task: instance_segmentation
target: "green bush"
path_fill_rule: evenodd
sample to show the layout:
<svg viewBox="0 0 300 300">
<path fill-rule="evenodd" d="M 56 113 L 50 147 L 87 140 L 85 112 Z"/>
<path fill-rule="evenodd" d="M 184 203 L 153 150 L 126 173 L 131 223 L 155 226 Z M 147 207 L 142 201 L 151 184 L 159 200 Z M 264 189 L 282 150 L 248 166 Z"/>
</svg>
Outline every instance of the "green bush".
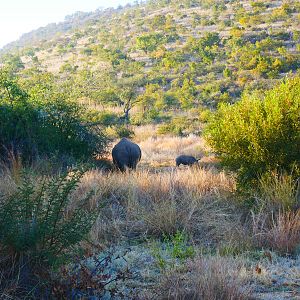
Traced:
<svg viewBox="0 0 300 300">
<path fill-rule="evenodd" d="M 49 179 L 44 178 L 39 184 L 35 184 L 28 176 L 23 176 L 22 182 L 14 194 L 2 197 L 0 204 L 0 258 L 1 276 L 5 277 L 4 281 L 0 280 L 0 292 L 11 289 L 10 294 L 14 293 L 22 299 L 32 294 L 39 293 L 41 285 L 47 286 L 47 280 L 50 276 L 50 270 L 68 262 L 80 249 L 79 243 L 86 237 L 99 214 L 99 207 L 91 207 L 89 201 L 93 193 L 89 193 L 82 199 L 78 199 L 74 202 L 73 195 L 84 172 L 79 170 L 74 170 L 66 174 Z"/>
<path fill-rule="evenodd" d="M 100 111 L 96 109 L 94 110 L 89 110 L 85 117 L 85 119 L 87 119 L 94 123 L 95 124 L 99 124 L 106 127 L 112 126 L 116 125 L 120 123 L 120 119 L 118 115 L 115 113 L 107 111 Z"/>
<path fill-rule="evenodd" d="M 19 186 L 17 192 L 6 198 L 2 199 L 0 206 L 0 242 L 3 250 L 11 251 L 18 256 L 22 254 L 32 258 L 34 257 L 50 265 L 55 265 L 65 260 L 71 252 L 74 246 L 78 244 L 89 232 L 98 214 L 97 210 L 89 211 L 88 204 L 91 194 L 85 198 L 74 203 L 70 206 L 71 195 L 75 191 L 84 172 L 79 170 L 75 170 L 67 174 L 62 175 L 49 180 L 44 179 L 40 184 L 34 185 L 32 180 L 27 176 L 23 176 L 22 184 Z"/>
<path fill-rule="evenodd" d="M 157 130 L 157 134 L 163 135 L 165 134 L 169 134 L 177 136 L 183 136 L 183 132 L 184 126 L 182 125 L 175 124 L 174 122 L 170 122 L 172 123 L 162 124 L 160 125 Z"/>
<path fill-rule="evenodd" d="M 300 78 L 298 77 L 292 79 L 288 79 L 271 90 L 266 92 L 263 98 L 259 97 L 258 93 L 251 96 L 245 95 L 242 100 L 233 105 L 227 104 L 221 104 L 216 112 L 210 120 L 206 132 L 206 137 L 209 143 L 215 151 L 220 157 L 224 165 L 237 172 L 241 181 L 247 181 L 253 179 L 269 171 L 285 171 L 289 172 L 296 169 L 300 166 L 300 121 L 299 117 L 300 105 Z"/>
<path fill-rule="evenodd" d="M 137 48 L 146 52 L 146 53 L 151 52 L 157 49 L 159 45 L 160 45 L 164 44 L 165 40 L 164 36 L 162 34 L 158 33 L 152 33 L 148 34 L 144 34 L 136 38 L 136 44 Z"/>
<path fill-rule="evenodd" d="M 162 245 L 154 245 L 152 250 L 154 258 L 155 257 L 157 265 L 163 270 L 173 268 L 177 265 L 183 263 L 188 259 L 195 257 L 195 250 L 193 246 L 189 242 L 189 236 L 185 232 L 177 231 L 175 234 L 170 236 L 164 235 L 163 241 Z"/>
<path fill-rule="evenodd" d="M 11 152 L 19 156 L 25 161 L 31 161 L 39 156 L 64 155 L 73 156 L 74 158 L 87 160 L 96 155 L 102 154 L 106 146 L 107 141 L 101 130 L 101 128 L 88 123 L 84 118 L 86 111 L 83 107 L 72 101 L 67 100 L 67 96 L 63 95 L 50 94 L 50 98 L 45 99 L 39 98 L 39 94 L 31 96 L 24 91 L 20 86 L 16 78 L 3 71 L 0 76 L 0 159 L 5 160 Z"/>
<path fill-rule="evenodd" d="M 115 129 L 116 132 L 116 136 L 119 138 L 124 138 L 122 137 L 128 138 L 132 138 L 134 135 L 134 131 L 129 128 L 125 126 L 117 126 Z"/>
</svg>

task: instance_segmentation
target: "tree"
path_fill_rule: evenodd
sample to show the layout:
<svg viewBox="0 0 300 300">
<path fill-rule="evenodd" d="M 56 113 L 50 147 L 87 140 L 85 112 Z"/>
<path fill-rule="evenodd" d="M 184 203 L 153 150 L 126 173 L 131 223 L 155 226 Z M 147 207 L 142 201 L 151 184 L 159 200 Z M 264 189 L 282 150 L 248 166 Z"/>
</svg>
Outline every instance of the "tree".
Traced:
<svg viewBox="0 0 300 300">
<path fill-rule="evenodd" d="M 157 15 L 155 16 L 151 19 L 149 20 L 150 26 L 152 30 L 163 29 L 163 28 L 166 24 L 167 19 L 165 15 Z"/>
<path fill-rule="evenodd" d="M 146 52 L 147 53 L 151 52 L 157 49 L 159 45 L 161 45 L 165 42 L 164 37 L 162 34 L 158 33 L 151 33 L 149 34 L 144 34 L 136 38 L 136 44 L 137 48 Z"/>
<path fill-rule="evenodd" d="M 187 109 L 191 108 L 195 104 L 196 88 L 194 83 L 193 80 L 187 77 L 185 77 L 180 87 L 175 90 L 175 93 L 183 109 Z"/>
<path fill-rule="evenodd" d="M 123 120 L 127 125 L 130 121 L 130 118 L 129 113 L 131 110 L 140 100 L 137 96 L 138 96 L 138 90 L 143 84 L 144 83 L 143 78 L 142 78 L 138 76 L 136 77 L 123 78 L 118 81 L 116 88 L 116 94 L 118 95 L 119 99 L 119 104 L 122 108 L 124 113 L 120 120 Z"/>
<path fill-rule="evenodd" d="M 2 68 L 4 69 L 0 69 L 0 101 L 4 101 L 7 100 L 9 101 L 11 106 L 13 107 L 17 101 L 24 101 L 28 98 L 28 94 L 20 87 L 15 76 L 11 73 L 11 71 L 6 68 Z"/>
<path fill-rule="evenodd" d="M 20 56 L 17 54 L 15 55 L 11 54 L 7 54 L 3 56 L 2 59 L 6 67 L 10 69 L 11 72 L 16 73 L 24 69 L 25 68 Z"/>
<path fill-rule="evenodd" d="M 218 33 L 206 33 L 203 37 L 198 39 L 191 37 L 188 41 L 186 47 L 193 53 L 194 53 L 200 57 L 204 63 L 211 64 L 214 60 L 220 51 L 219 50 L 219 46 L 221 42 L 220 38 Z"/>
</svg>

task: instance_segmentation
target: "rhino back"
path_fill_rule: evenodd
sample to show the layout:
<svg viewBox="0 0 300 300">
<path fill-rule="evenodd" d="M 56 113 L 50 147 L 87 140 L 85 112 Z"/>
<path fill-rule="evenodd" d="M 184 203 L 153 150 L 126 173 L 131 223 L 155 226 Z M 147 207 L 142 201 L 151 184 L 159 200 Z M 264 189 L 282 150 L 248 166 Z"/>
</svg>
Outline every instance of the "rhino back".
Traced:
<svg viewBox="0 0 300 300">
<path fill-rule="evenodd" d="M 127 167 L 131 168 L 135 168 L 138 162 L 141 158 L 141 152 L 140 147 L 136 144 L 130 141 L 125 138 L 124 138 L 117 144 L 116 144 L 112 151 L 112 155 L 114 163 L 118 166 L 119 169 L 123 170 Z"/>
</svg>

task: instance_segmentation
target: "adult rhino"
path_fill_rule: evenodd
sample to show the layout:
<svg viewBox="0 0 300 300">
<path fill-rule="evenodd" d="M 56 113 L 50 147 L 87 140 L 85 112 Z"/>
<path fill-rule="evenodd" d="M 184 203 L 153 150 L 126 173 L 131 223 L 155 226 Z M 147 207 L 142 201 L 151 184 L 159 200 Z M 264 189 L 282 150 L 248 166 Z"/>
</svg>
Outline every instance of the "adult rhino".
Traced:
<svg viewBox="0 0 300 300">
<path fill-rule="evenodd" d="M 181 155 L 176 158 L 176 165 L 177 167 L 181 165 L 181 164 L 185 165 L 189 165 L 190 166 L 196 164 L 197 164 L 200 159 L 196 159 L 195 157 L 186 155 Z"/>
<path fill-rule="evenodd" d="M 124 172 L 128 168 L 133 169 L 135 170 L 138 162 L 140 161 L 141 157 L 141 151 L 140 147 L 136 144 L 125 138 L 122 138 L 114 147 L 112 150 L 112 156 L 114 165 L 121 171 Z"/>
</svg>

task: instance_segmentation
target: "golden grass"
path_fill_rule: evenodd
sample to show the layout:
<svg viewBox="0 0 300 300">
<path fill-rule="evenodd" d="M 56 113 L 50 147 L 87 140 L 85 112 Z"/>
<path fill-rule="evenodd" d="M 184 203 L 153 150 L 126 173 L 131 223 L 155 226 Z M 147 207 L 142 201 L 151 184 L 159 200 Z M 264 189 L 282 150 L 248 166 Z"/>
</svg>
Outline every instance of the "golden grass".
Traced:
<svg viewBox="0 0 300 300">
<path fill-rule="evenodd" d="M 253 214 L 253 230 L 254 234 L 253 238 L 256 245 L 261 248 L 262 247 L 270 249 L 279 253 L 283 255 L 292 254 L 299 250 L 300 240 L 300 209 L 296 210 L 297 211 L 280 212 L 274 215 L 271 221 L 269 220 L 269 216 L 263 213 L 257 214 Z"/>
<path fill-rule="evenodd" d="M 234 299 L 239 300 L 250 299 L 248 286 L 249 280 L 244 273 L 244 267 L 238 258 L 233 259 L 218 256 L 238 255 L 247 250 L 267 248 L 282 254 L 296 254 L 300 243 L 300 210 L 283 210 L 278 213 L 278 208 L 291 208 L 295 202 L 297 188 L 288 176 L 264 179 L 261 183 L 261 190 L 256 202 L 262 209 L 260 213 L 253 213 L 253 218 L 247 222 L 242 223 L 242 213 L 235 203 L 236 182 L 234 177 L 214 167 L 216 161 L 213 156 L 203 157 L 201 163 L 207 163 L 208 167 L 204 168 L 200 167 L 173 167 L 175 157 L 179 154 L 184 153 L 197 156 L 209 151 L 202 139 L 196 136 L 180 137 L 153 137 L 149 135 L 146 139 L 139 142 L 143 152 L 142 160 L 136 172 L 107 172 L 99 170 L 89 170 L 83 177 L 77 189 L 72 195 L 71 209 L 81 199 L 92 191 L 93 195 L 89 203 L 91 207 L 105 205 L 91 232 L 91 242 L 103 249 L 107 246 L 137 242 L 144 242 L 154 238 L 161 238 L 164 234 L 172 235 L 179 230 L 187 233 L 200 254 L 201 250 L 219 254 L 202 257 L 198 256 L 190 262 L 174 269 L 172 274 L 165 271 L 158 286 L 154 287 L 157 299 Z M 23 166 L 16 160 L 0 174 L 0 195 L 13 193 L 16 189 Z M 42 165 L 48 166 L 49 162 L 43 161 Z M 36 176 L 37 185 L 40 179 Z"/>
<path fill-rule="evenodd" d="M 139 126 L 138 126 L 134 128 L 134 132 L 135 134 L 134 138 L 135 142 L 139 143 L 148 139 L 157 137 L 156 130 L 157 132 L 157 126 L 152 124 L 147 125 Z"/>
<path fill-rule="evenodd" d="M 0 163 L 0 195 L 9 195 L 13 193 L 16 189 L 17 185 L 20 181 L 20 179 L 23 168 L 21 157 L 18 155 L 16 155 L 12 152 L 10 152 L 8 156 L 8 162 L 4 163 L 4 162 Z"/>
<path fill-rule="evenodd" d="M 280 174 L 274 173 L 267 176 L 262 177 L 259 182 L 260 191 L 260 195 L 257 199 L 258 205 L 263 209 L 269 211 L 277 211 L 281 209 L 285 210 L 289 210 L 294 208 L 297 204 L 298 200 L 297 199 L 299 188 L 299 182 L 294 180 L 293 176 L 285 174 Z"/>
<path fill-rule="evenodd" d="M 180 137 L 168 136 L 164 137 L 156 136 L 151 136 L 144 140 L 139 143 L 142 151 L 142 163 L 152 167 L 167 166 L 175 166 L 175 160 L 177 156 L 181 154 L 192 155 L 198 158 L 202 158 L 207 151 L 209 150 L 205 143 L 203 139 L 194 135 L 190 135 L 186 137 Z"/>
<path fill-rule="evenodd" d="M 213 300 L 225 299 L 236 300 L 242 300 L 251 299 L 250 294 L 249 280 L 244 275 L 244 267 L 242 263 L 235 260 L 216 256 L 217 257 L 198 257 L 188 263 L 185 272 L 180 272 L 180 270 L 176 270 L 166 274 L 162 279 L 160 289 L 162 294 L 159 299 L 186 300 L 190 299 Z"/>
<path fill-rule="evenodd" d="M 127 238 L 139 238 L 149 236 L 160 236 L 165 233 L 170 234 L 180 230 L 185 230 L 192 234 L 195 239 L 208 242 L 229 239 L 229 235 L 236 231 L 235 227 L 239 221 L 239 215 L 233 208 L 228 198 L 235 189 L 235 182 L 233 178 L 213 169 L 206 170 L 198 169 L 181 169 L 168 172 L 155 172 L 143 171 L 124 174 L 116 173 L 104 173 L 95 170 L 89 172 L 85 175 L 74 198 L 81 198 L 92 189 L 96 191 L 93 200 L 93 205 L 106 204 L 102 214 L 94 228 L 93 233 L 93 239 L 111 240 Z"/>
</svg>

